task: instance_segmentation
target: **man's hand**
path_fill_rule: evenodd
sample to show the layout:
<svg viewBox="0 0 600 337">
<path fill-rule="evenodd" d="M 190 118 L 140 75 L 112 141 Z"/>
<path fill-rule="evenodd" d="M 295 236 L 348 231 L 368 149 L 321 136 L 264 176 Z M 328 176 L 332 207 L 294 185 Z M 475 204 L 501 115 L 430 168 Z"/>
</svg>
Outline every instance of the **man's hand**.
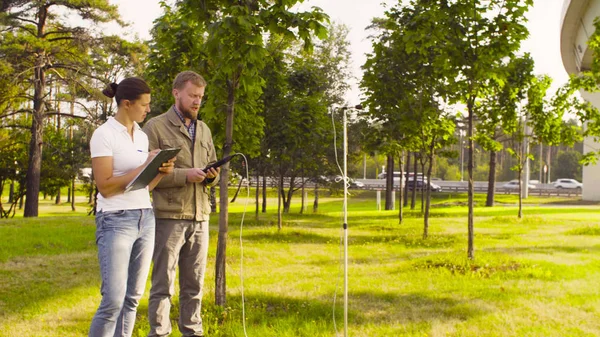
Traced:
<svg viewBox="0 0 600 337">
<path fill-rule="evenodd" d="M 206 179 L 213 179 L 217 177 L 220 171 L 220 168 L 216 168 L 218 169 L 213 168 L 209 169 L 207 173 L 204 173 L 203 169 L 197 168 L 193 168 L 188 170 L 186 174 L 187 182 L 194 183 L 198 183 L 202 182 Z"/>
<path fill-rule="evenodd" d="M 187 182 L 194 183 L 198 183 L 202 182 L 206 179 L 207 175 L 208 174 L 204 173 L 202 169 L 198 168 L 192 168 L 188 170 L 186 174 Z"/>
<path fill-rule="evenodd" d="M 206 178 L 211 179 L 213 179 L 217 177 L 220 171 L 220 168 L 214 169 L 216 168 L 211 168 L 206 174 Z"/>
</svg>

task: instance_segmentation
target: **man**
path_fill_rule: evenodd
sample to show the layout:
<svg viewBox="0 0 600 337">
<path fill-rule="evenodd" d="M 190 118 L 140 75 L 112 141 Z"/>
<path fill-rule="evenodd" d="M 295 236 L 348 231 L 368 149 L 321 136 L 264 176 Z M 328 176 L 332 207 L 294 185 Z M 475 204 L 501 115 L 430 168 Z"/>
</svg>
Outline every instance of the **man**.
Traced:
<svg viewBox="0 0 600 337">
<path fill-rule="evenodd" d="M 211 210 L 209 202 L 209 187 L 217 183 L 219 170 L 212 169 L 205 174 L 202 169 L 217 159 L 210 130 L 206 124 L 197 118 L 207 82 L 197 72 L 185 71 L 178 74 L 173 83 L 172 93 L 176 102 L 167 112 L 148 121 L 143 129 L 148 136 L 150 150 L 180 147 L 173 174 L 165 177 L 153 190 L 153 203 L 156 220 L 156 230 L 153 260 L 152 282 L 149 301 L 149 321 L 151 329 L 148 336 L 168 336 L 172 330 L 169 317 L 177 265 L 179 265 L 180 306 L 179 329 L 183 336 L 203 336 L 201 313 L 202 290 L 206 265 L 209 237 L 209 214 Z"/>
</svg>

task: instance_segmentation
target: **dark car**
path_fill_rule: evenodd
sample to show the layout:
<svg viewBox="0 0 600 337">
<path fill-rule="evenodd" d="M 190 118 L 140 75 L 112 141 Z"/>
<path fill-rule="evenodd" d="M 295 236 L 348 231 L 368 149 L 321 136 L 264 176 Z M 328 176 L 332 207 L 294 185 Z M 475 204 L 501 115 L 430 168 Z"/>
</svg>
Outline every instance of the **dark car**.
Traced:
<svg viewBox="0 0 600 337">
<path fill-rule="evenodd" d="M 409 180 L 407 184 L 408 184 L 409 191 L 416 187 L 417 192 L 418 191 L 422 191 L 426 185 L 428 183 L 423 181 L 423 180 L 417 179 L 419 180 Z M 441 192 L 442 190 L 441 186 L 438 185 L 431 182 L 429 182 L 430 187 L 431 191 L 436 192 Z"/>
</svg>

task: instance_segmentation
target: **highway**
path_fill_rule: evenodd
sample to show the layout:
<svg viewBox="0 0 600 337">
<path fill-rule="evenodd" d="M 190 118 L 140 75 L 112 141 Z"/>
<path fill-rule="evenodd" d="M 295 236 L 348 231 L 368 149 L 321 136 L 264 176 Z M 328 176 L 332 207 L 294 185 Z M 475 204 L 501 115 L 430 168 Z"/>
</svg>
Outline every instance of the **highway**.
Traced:
<svg viewBox="0 0 600 337">
<path fill-rule="evenodd" d="M 551 184 L 536 184 L 534 188 L 529 188 L 529 195 L 548 195 L 577 196 L 581 195 L 581 189 L 557 189 Z M 442 192 L 467 192 L 468 185 L 468 181 L 453 181 L 433 180 L 432 182 L 442 187 Z M 357 179 L 355 180 L 361 182 L 365 185 L 362 189 L 377 190 L 385 190 L 385 179 Z M 496 182 L 496 193 L 515 194 L 519 193 L 517 189 L 511 189 L 502 187 L 506 182 Z M 487 181 L 474 181 L 474 187 L 475 193 L 487 193 L 488 183 Z M 398 189 L 398 179 L 395 182 L 395 188 Z"/>
<path fill-rule="evenodd" d="M 548 196 L 581 196 L 581 189 L 557 189 L 551 184 L 535 184 L 535 188 L 529 188 L 529 195 Z M 467 192 L 468 185 L 467 181 L 455 181 L 433 180 L 432 182 L 438 185 L 442 188 L 442 192 Z M 362 182 L 365 186 L 359 187 L 351 185 L 349 189 L 378 190 L 385 190 L 385 179 L 353 179 L 358 182 Z M 504 188 L 505 181 L 496 182 L 496 194 L 517 194 L 519 189 L 509 188 Z M 487 193 L 488 181 L 474 181 L 474 189 L 475 193 Z M 269 187 L 275 187 L 277 184 L 277 179 L 273 178 L 267 178 L 267 183 Z M 305 187 L 310 188 L 314 187 L 314 183 L 307 181 Z M 289 187 L 289 179 L 284 179 L 284 186 Z M 296 187 L 300 187 L 300 179 L 297 178 L 295 182 Z M 256 182 L 256 178 L 251 179 L 251 186 L 255 186 Z M 395 189 L 398 189 L 398 179 L 395 182 Z M 262 178 L 259 180 L 262 182 Z"/>
</svg>

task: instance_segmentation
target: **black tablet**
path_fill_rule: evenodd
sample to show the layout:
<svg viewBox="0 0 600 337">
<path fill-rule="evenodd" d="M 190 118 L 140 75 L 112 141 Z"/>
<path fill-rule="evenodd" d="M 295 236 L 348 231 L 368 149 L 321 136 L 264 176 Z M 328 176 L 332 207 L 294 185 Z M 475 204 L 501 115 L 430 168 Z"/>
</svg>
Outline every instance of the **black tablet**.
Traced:
<svg viewBox="0 0 600 337">
<path fill-rule="evenodd" d="M 223 158 L 218 161 L 208 165 L 208 166 L 201 170 L 203 170 L 206 174 L 210 168 L 215 168 L 215 169 L 221 166 L 230 161 L 233 157 L 233 155 L 231 155 Z"/>
<path fill-rule="evenodd" d="M 158 175 L 159 169 L 163 163 L 167 161 L 176 156 L 179 152 L 181 148 L 170 148 L 168 149 L 162 149 L 127 186 L 126 187 L 125 192 L 131 191 L 139 189 L 144 188 Z"/>
</svg>

